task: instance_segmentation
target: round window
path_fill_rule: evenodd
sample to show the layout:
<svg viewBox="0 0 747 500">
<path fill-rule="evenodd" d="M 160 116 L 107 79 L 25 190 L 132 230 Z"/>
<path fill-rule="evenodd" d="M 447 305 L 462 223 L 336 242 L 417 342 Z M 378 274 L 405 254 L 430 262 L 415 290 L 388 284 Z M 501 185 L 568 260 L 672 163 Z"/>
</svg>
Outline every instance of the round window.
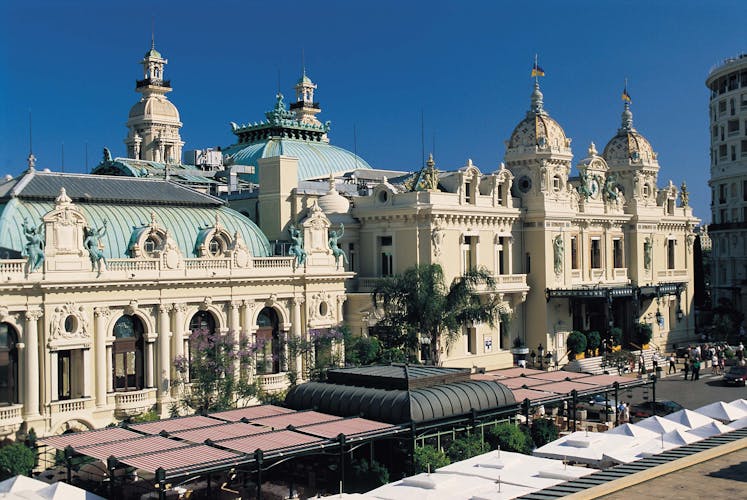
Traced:
<svg viewBox="0 0 747 500">
<path fill-rule="evenodd" d="M 214 238 L 210 241 L 209 246 L 209 252 L 212 256 L 217 257 L 221 253 L 222 249 L 222 248 L 220 244 L 221 243 Z"/>
<path fill-rule="evenodd" d="M 73 333 L 77 330 L 78 322 L 76 317 L 72 315 L 70 315 L 65 318 L 64 327 L 65 331 L 68 333 Z"/>
<path fill-rule="evenodd" d="M 389 196 L 387 191 L 386 191 L 383 190 L 378 193 L 378 201 L 381 203 L 386 203 L 388 200 L 388 196 Z"/>
<path fill-rule="evenodd" d="M 525 193 L 529 191 L 531 189 L 532 183 L 531 179 L 527 176 L 523 176 L 519 178 L 518 183 L 518 187 L 521 192 Z"/>
<path fill-rule="evenodd" d="M 326 316 L 328 312 L 328 306 L 326 302 L 321 302 L 319 306 L 319 314 L 322 316 Z"/>
</svg>

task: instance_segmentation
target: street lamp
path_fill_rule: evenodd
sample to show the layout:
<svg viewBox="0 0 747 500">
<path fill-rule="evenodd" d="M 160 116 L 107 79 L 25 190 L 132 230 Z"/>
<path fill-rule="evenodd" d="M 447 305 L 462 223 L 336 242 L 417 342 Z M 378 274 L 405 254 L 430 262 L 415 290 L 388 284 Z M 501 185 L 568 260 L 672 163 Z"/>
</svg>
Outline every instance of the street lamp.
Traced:
<svg viewBox="0 0 747 500">
<path fill-rule="evenodd" d="M 543 369 L 543 362 L 544 348 L 541 343 L 540 343 L 538 347 L 538 351 L 540 363 L 540 369 Z"/>
<path fill-rule="evenodd" d="M 537 356 L 535 352 L 533 350 L 530 355 L 530 357 L 532 361 L 532 366 L 535 366 L 536 356 Z"/>
</svg>

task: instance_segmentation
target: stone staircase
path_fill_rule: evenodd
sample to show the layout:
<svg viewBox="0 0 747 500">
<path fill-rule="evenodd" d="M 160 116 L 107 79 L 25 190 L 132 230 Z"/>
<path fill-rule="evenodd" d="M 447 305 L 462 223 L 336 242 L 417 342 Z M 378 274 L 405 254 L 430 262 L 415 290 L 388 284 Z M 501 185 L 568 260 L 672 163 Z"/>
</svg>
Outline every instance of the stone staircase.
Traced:
<svg viewBox="0 0 747 500">
<path fill-rule="evenodd" d="M 563 370 L 582 373 L 588 373 L 594 375 L 604 374 L 605 370 L 611 374 L 616 374 L 616 367 L 610 367 L 602 368 L 603 357 L 599 356 L 589 357 L 572 361 L 565 365 Z M 650 348 L 642 351 L 644 356 L 644 365 L 647 372 L 653 371 L 653 363 L 652 359 L 656 349 Z M 638 368 L 638 360 L 641 350 L 631 351 L 635 357 L 636 362 L 635 371 L 637 374 Z M 662 369 L 666 368 L 665 356 L 661 353 L 659 353 L 660 358 L 659 365 Z"/>
</svg>

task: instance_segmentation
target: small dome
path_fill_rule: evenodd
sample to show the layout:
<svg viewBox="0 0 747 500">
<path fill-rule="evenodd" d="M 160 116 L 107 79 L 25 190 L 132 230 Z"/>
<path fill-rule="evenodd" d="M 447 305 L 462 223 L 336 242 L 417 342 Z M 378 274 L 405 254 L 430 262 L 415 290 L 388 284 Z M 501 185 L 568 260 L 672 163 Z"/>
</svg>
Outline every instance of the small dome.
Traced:
<svg viewBox="0 0 747 500">
<path fill-rule="evenodd" d="M 152 117 L 159 120 L 164 120 L 178 122 L 180 121 L 179 113 L 175 105 L 163 96 L 157 95 L 153 95 L 140 101 L 133 106 L 129 113 L 129 118 L 133 118 Z"/>
<path fill-rule="evenodd" d="M 657 156 L 648 140 L 633 128 L 633 118 L 629 103 L 626 103 L 622 114 L 622 125 L 615 136 L 611 139 L 605 147 L 602 155 L 607 162 L 611 165 L 649 164 L 653 164 L 657 163 Z"/>
<path fill-rule="evenodd" d="M 313 84 L 312 80 L 307 76 L 305 72 L 304 72 L 301 77 L 298 81 L 297 84 Z"/>
<path fill-rule="evenodd" d="M 334 178 L 332 176 L 329 181 L 330 186 L 330 190 L 318 200 L 318 205 L 325 214 L 343 214 L 348 212 L 350 204 L 350 202 L 336 190 Z"/>
<path fill-rule="evenodd" d="M 156 48 L 152 48 L 145 54 L 144 58 L 155 58 L 162 59 L 162 54 L 155 49 Z"/>
<path fill-rule="evenodd" d="M 508 142 L 508 149 L 529 147 L 550 148 L 556 150 L 569 148 L 569 142 L 563 129 L 555 120 L 551 118 L 543 108 L 543 96 L 536 82 L 531 97 L 531 106 L 525 119 L 516 126 Z"/>
</svg>

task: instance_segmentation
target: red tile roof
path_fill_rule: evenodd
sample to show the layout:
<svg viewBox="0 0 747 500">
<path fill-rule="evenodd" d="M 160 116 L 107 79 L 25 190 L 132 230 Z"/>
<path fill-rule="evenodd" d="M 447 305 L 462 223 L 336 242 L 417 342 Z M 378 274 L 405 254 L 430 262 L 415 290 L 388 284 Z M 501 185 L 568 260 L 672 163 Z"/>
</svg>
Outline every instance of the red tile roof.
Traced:
<svg viewBox="0 0 747 500">
<path fill-rule="evenodd" d="M 511 389 L 521 388 L 524 386 L 530 387 L 538 385 L 546 384 L 549 382 L 545 380 L 536 379 L 528 377 L 518 377 L 506 379 L 498 380 L 494 381 Z"/>
<path fill-rule="evenodd" d="M 293 410 L 273 405 L 259 405 L 210 414 L 210 417 L 229 421 L 236 422 L 244 418 L 249 420 L 271 416 L 292 413 L 296 412 Z"/>
<path fill-rule="evenodd" d="M 547 392 L 530 389 L 512 389 L 512 392 L 516 401 L 520 403 L 524 401 L 524 399 L 530 399 L 530 401 L 539 400 L 556 396 L 556 394 L 551 392 Z"/>
<path fill-rule="evenodd" d="M 189 446 L 188 444 L 156 435 L 143 436 L 133 439 L 102 444 L 80 447 L 75 447 L 75 451 L 82 454 L 105 461 L 109 456 L 119 457 L 123 457 L 145 453 L 152 453 Z"/>
<path fill-rule="evenodd" d="M 533 376 L 531 375 L 546 373 L 542 370 L 538 370 L 525 368 L 515 367 L 506 369 L 492 371 L 487 373 L 498 375 L 502 377 L 509 378 L 521 376 L 522 374 L 526 376 Z"/>
<path fill-rule="evenodd" d="M 222 421 L 204 416 L 197 415 L 187 417 L 175 418 L 139 424 L 130 426 L 131 429 L 142 433 L 151 434 L 157 434 L 163 431 L 170 433 L 224 423 Z"/>
<path fill-rule="evenodd" d="M 544 391 L 553 392 L 559 394 L 568 394 L 574 389 L 580 392 L 592 390 L 601 388 L 600 386 L 593 384 L 585 384 L 578 381 L 563 381 L 561 382 L 556 382 L 538 386 L 534 386 L 533 389 Z"/>
<path fill-rule="evenodd" d="M 63 449 L 68 446 L 72 446 L 77 449 L 77 448 L 90 445 L 106 443 L 141 437 L 141 434 L 117 427 L 113 427 L 97 430 L 56 436 L 52 436 L 39 440 L 41 444 L 52 446 L 58 449 Z"/>
<path fill-rule="evenodd" d="M 343 434 L 348 437 L 369 433 L 386 429 L 392 429 L 396 426 L 356 417 L 342 420 L 343 421 L 334 421 L 315 424 L 299 427 L 298 431 L 332 439 L 336 438 L 339 434 Z"/>
<path fill-rule="evenodd" d="M 567 371 L 552 371 L 550 372 L 541 372 L 536 374 L 528 375 L 532 378 L 536 379 L 540 379 L 548 381 L 561 381 L 567 379 L 565 378 L 572 379 L 589 377 L 589 375 L 584 373 L 580 373 Z"/>
<path fill-rule="evenodd" d="M 580 382 L 587 383 L 592 383 L 604 386 L 607 385 L 613 385 L 615 381 L 622 385 L 637 381 L 637 380 L 632 378 L 615 375 L 607 375 L 603 374 L 599 375 L 588 376 L 582 379 L 577 380 Z"/>
<path fill-rule="evenodd" d="M 288 430 L 279 430 L 276 431 L 239 438 L 230 439 L 218 442 L 219 446 L 244 453 L 251 454 L 260 449 L 266 452 L 277 450 L 297 447 L 310 444 L 323 443 L 326 439 L 306 435 L 296 432 Z"/>
<path fill-rule="evenodd" d="M 196 443 L 202 443 L 207 439 L 214 441 L 245 436 L 258 433 L 267 432 L 271 430 L 269 427 L 255 425 L 239 422 L 231 422 L 207 427 L 172 433 L 170 437 L 182 439 Z"/>
<path fill-rule="evenodd" d="M 283 429 L 290 425 L 296 427 L 335 420 L 341 420 L 342 417 L 330 415 L 314 411 L 300 411 L 287 414 L 257 419 L 253 419 L 252 423 L 259 424 L 277 429 Z"/>
<path fill-rule="evenodd" d="M 229 465 L 247 459 L 242 455 L 229 451 L 205 445 L 195 445 L 159 452 L 148 453 L 127 457 L 120 459 L 123 464 L 138 468 L 148 472 L 154 473 L 159 468 L 163 468 L 167 472 L 182 469 L 201 468 L 219 464 Z"/>
</svg>

